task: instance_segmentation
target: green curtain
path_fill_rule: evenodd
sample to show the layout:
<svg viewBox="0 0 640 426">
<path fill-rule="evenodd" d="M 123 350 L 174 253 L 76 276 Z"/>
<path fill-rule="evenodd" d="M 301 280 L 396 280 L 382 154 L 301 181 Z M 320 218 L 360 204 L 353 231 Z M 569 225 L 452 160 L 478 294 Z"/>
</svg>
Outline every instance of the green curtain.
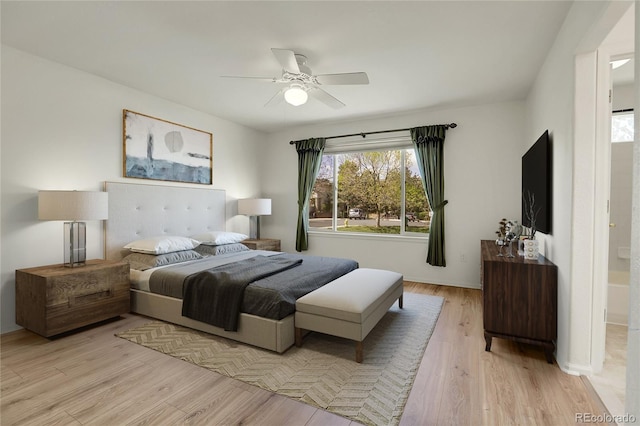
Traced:
<svg viewBox="0 0 640 426">
<path fill-rule="evenodd" d="M 433 213 L 430 226 L 429 237 L 429 242 L 426 262 L 434 266 L 446 266 L 445 252 L 444 213 L 444 206 L 449 202 L 444 197 L 444 144 L 446 129 L 445 124 L 412 128 L 410 131 L 425 192 Z"/>
<path fill-rule="evenodd" d="M 308 249 L 309 209 L 309 204 L 311 195 L 316 178 L 320 168 L 323 153 L 325 146 L 326 138 L 313 138 L 306 140 L 296 141 L 295 146 L 298 153 L 298 214 L 296 244 L 296 250 L 300 252 Z"/>
</svg>

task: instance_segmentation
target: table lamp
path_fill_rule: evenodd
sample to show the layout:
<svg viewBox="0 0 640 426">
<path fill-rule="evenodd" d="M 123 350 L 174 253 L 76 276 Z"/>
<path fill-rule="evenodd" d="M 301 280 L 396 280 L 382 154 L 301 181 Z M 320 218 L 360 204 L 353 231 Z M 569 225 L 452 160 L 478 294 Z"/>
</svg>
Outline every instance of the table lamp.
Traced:
<svg viewBox="0 0 640 426">
<path fill-rule="evenodd" d="M 256 218 L 255 233 L 253 227 L 253 221 L 252 219 L 250 234 L 250 238 L 255 239 L 260 239 L 260 216 L 265 215 L 271 215 L 271 199 L 259 198 L 252 199 L 238 199 L 238 213 L 240 214 L 249 216 L 251 219 Z"/>
<path fill-rule="evenodd" d="M 104 220 L 108 218 L 108 193 L 95 191 L 67 191 L 47 190 L 38 192 L 38 216 L 40 220 L 64 220 L 64 266 L 71 267 L 84 266 L 86 261 L 86 223 L 82 220 Z"/>
</svg>

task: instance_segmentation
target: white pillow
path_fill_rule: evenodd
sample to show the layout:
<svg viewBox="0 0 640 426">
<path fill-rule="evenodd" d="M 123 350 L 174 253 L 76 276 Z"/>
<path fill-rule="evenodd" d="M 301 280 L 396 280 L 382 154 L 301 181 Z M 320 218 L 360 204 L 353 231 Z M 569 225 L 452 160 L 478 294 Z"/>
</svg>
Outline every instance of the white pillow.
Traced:
<svg viewBox="0 0 640 426">
<path fill-rule="evenodd" d="M 200 242 L 200 244 L 209 245 L 219 245 L 237 243 L 242 241 L 248 238 L 248 236 L 244 234 L 240 233 L 221 231 L 211 231 L 191 236 Z"/>
<path fill-rule="evenodd" d="M 162 254 L 185 250 L 195 249 L 199 245 L 199 241 L 189 237 L 173 236 L 160 236 L 134 241 L 123 247 L 134 252 L 150 254 Z"/>
</svg>

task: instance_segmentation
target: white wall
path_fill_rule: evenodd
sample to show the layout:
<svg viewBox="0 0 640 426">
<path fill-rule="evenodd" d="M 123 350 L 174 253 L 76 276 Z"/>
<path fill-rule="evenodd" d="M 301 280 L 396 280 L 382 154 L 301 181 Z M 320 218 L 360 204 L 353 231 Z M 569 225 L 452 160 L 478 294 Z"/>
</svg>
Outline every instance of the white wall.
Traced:
<svg viewBox="0 0 640 426">
<path fill-rule="evenodd" d="M 504 217 L 519 220 L 520 212 L 520 159 L 523 152 L 524 105 L 520 102 L 513 102 L 454 109 L 426 110 L 390 117 L 382 117 L 344 123 L 302 127 L 270 135 L 261 156 L 263 160 L 262 187 L 264 196 L 273 198 L 273 214 L 262 219 L 262 235 L 281 239 L 283 250 L 291 252 L 295 251 L 295 226 L 297 219 L 297 153 L 289 141 L 309 138 L 455 122 L 459 127 L 448 130 L 445 142 L 445 197 L 450 202 L 445 208 L 446 268 L 426 265 L 426 242 L 398 237 L 394 238 L 365 235 L 359 236 L 331 235 L 316 233 L 310 234 L 308 254 L 354 258 L 364 267 L 392 269 L 402 273 L 406 279 L 421 282 L 480 288 L 480 239 L 495 239 L 500 220 Z"/>
<path fill-rule="evenodd" d="M 630 249 L 632 190 L 633 156 L 633 142 L 611 143 L 611 168 L 610 221 L 617 225 L 609 230 L 609 269 L 615 271 L 629 271 L 630 265 L 629 259 L 619 256 L 619 248 Z M 626 84 L 613 87 L 613 110 L 634 109 L 635 93 L 633 84 Z"/>
<path fill-rule="evenodd" d="M 526 103 L 526 149 L 530 146 L 545 129 L 549 129 L 553 142 L 553 235 L 541 236 L 544 241 L 546 256 L 558 266 L 558 322 L 557 361 L 562 369 L 574 373 L 590 373 L 592 366 L 591 350 L 592 264 L 591 243 L 593 239 L 593 185 L 594 177 L 591 169 L 595 156 L 594 148 L 589 146 L 595 139 L 595 124 L 590 129 L 580 128 L 577 134 L 574 125 L 576 113 L 582 106 L 574 102 L 574 95 L 581 94 L 588 97 L 595 97 L 596 56 L 595 51 L 611 27 L 606 25 L 607 18 L 621 12 L 610 9 L 610 2 L 574 2 L 572 7 L 534 84 Z M 581 75 L 576 79 L 576 60 L 581 67 L 592 71 L 592 75 Z M 622 8 L 629 6 L 621 2 L 612 6 Z M 590 122 L 596 122 L 593 115 Z M 614 24 L 617 19 L 610 19 Z"/>
<path fill-rule="evenodd" d="M 634 83 L 627 83 L 629 84 L 613 85 L 612 110 L 630 109 L 634 108 L 635 98 L 635 87 Z"/>
<path fill-rule="evenodd" d="M 628 254 L 623 253 L 630 250 L 631 242 L 632 200 L 633 149 L 633 142 L 612 143 L 611 150 L 611 160 L 612 164 L 611 175 L 610 214 L 610 222 L 617 225 L 609 230 L 609 258 L 608 269 L 614 271 L 629 271 L 630 265 Z"/>
<path fill-rule="evenodd" d="M 635 1 L 635 31 L 634 35 L 635 43 L 634 69 L 635 89 L 635 114 L 634 118 L 635 134 L 633 162 L 633 185 L 632 205 L 631 258 L 629 300 L 629 312 L 627 354 L 628 362 L 626 376 L 625 403 L 625 412 L 635 416 L 636 422 L 640 417 L 640 131 L 640 115 L 638 111 L 640 107 L 640 48 L 639 44 L 640 36 L 640 1 Z"/>
<path fill-rule="evenodd" d="M 233 200 L 258 194 L 260 181 L 257 156 L 247 155 L 264 138 L 263 134 L 247 128 L 82 72 L 33 56 L 3 45 L 2 58 L 1 235 L 2 252 L 0 282 L 1 310 L 1 333 L 17 329 L 15 322 L 15 269 L 62 262 L 62 222 L 40 222 L 37 218 L 37 191 L 42 189 L 101 190 L 104 180 L 123 181 L 122 174 L 122 109 L 128 109 L 212 132 L 214 143 L 214 166 L 213 187 L 227 190 L 227 228 L 248 233 L 247 217 L 236 216 L 236 204 Z M 103 258 L 102 231 L 98 222 L 89 222 L 87 228 L 88 258 Z M 134 182 L 163 184 L 157 181 L 125 179 Z"/>
</svg>

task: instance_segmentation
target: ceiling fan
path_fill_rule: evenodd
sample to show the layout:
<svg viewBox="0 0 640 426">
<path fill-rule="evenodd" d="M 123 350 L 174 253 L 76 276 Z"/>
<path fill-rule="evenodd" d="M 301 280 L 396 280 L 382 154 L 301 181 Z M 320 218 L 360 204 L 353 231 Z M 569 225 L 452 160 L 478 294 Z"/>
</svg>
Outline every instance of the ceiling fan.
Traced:
<svg viewBox="0 0 640 426">
<path fill-rule="evenodd" d="M 265 106 L 279 103 L 283 99 L 291 105 L 298 106 L 307 102 L 309 95 L 331 107 L 336 109 L 343 108 L 345 104 L 324 90 L 319 86 L 330 85 L 344 85 L 369 84 L 367 73 L 363 72 L 313 75 L 311 70 L 306 64 L 308 59 L 304 55 L 285 49 L 271 48 L 272 52 L 282 68 L 282 74 L 280 78 L 231 76 L 221 76 L 227 78 L 241 78 L 262 80 L 286 85 L 267 102 Z"/>
</svg>

